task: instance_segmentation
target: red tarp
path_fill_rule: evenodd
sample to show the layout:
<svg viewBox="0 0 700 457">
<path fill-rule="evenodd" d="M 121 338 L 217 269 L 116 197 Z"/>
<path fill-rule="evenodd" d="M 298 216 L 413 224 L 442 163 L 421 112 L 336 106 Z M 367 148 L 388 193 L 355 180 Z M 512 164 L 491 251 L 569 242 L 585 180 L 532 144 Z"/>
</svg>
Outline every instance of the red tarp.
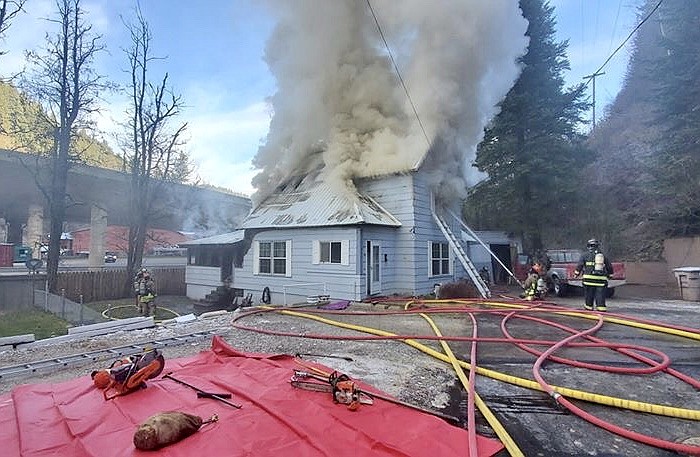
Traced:
<svg viewBox="0 0 700 457">
<path fill-rule="evenodd" d="M 0 399 L 0 452 L 4 457 L 17 456 L 105 457 L 139 455 L 188 456 L 254 456 L 258 457 L 349 456 L 468 456 L 467 432 L 433 416 L 377 399 L 373 405 L 363 405 L 356 411 L 349 411 L 345 405 L 333 403 L 329 393 L 307 391 L 292 387 L 289 381 L 294 369 L 302 369 L 291 356 L 242 353 L 232 348 L 216 336 L 210 350 L 191 357 L 166 361 L 165 373 L 173 372 L 173 376 L 206 391 L 233 393 L 232 401 L 243 406 L 239 410 L 214 400 L 197 398 L 196 392 L 171 380 L 159 378 L 147 381 L 148 388 L 105 402 L 101 391 L 94 387 L 89 376 L 58 384 L 22 385 Z M 205 419 L 216 413 L 220 422 L 202 427 L 197 433 L 175 444 L 151 453 L 135 450 L 132 439 L 137 426 L 157 412 L 176 410 L 198 415 Z M 491 456 L 503 448 L 498 441 L 479 436 L 479 456 Z"/>
</svg>

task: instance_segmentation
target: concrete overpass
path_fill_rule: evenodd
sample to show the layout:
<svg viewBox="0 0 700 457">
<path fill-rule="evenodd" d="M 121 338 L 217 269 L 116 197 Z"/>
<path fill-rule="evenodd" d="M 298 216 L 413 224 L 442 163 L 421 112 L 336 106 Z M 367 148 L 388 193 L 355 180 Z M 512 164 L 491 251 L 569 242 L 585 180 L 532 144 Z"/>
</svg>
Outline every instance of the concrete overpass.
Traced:
<svg viewBox="0 0 700 457">
<path fill-rule="evenodd" d="M 48 231 L 48 206 L 38 183 L 50 183 L 50 161 L 46 158 L 0 149 L 0 242 L 23 243 L 32 246 L 43 239 Z M 246 197 L 199 187 L 161 182 L 162 189 L 154 198 L 155 207 L 150 226 L 178 231 L 201 231 L 210 234 L 221 233 L 233 230 L 249 212 L 252 203 Z M 70 226 L 91 224 L 94 230 L 109 225 L 129 225 L 129 196 L 130 178 L 128 174 L 76 163 L 69 171 L 67 187 L 68 203 L 65 223 Z"/>
</svg>

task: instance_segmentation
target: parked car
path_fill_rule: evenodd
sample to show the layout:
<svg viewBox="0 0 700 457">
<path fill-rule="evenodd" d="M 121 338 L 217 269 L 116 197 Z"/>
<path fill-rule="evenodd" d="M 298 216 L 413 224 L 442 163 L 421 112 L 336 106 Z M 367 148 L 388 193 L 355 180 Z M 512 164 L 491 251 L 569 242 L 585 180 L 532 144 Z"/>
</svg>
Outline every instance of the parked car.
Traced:
<svg viewBox="0 0 700 457">
<path fill-rule="evenodd" d="M 111 252 L 106 252 L 104 258 L 104 262 L 107 263 L 115 263 L 117 259 L 117 255 L 115 253 Z"/>
</svg>

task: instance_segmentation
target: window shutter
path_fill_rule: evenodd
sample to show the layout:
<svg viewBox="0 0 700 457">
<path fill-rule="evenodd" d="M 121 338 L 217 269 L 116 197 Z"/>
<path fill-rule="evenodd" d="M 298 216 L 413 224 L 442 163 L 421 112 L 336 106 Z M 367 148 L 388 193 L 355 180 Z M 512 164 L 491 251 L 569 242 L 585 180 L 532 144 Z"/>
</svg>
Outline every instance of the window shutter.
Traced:
<svg viewBox="0 0 700 457">
<path fill-rule="evenodd" d="M 253 264 L 253 274 L 257 275 L 258 273 L 259 275 L 259 241 L 255 241 L 254 243 Z"/>
<path fill-rule="evenodd" d="M 427 245 L 427 261 L 428 275 L 429 277 L 433 276 L 432 265 L 433 258 L 432 255 L 432 242 L 428 240 Z"/>
<path fill-rule="evenodd" d="M 287 239 L 286 243 L 286 247 L 285 251 L 286 259 L 285 276 L 287 277 L 291 277 L 292 275 L 291 267 L 292 265 L 292 251 L 291 247 L 292 241 Z"/>
<path fill-rule="evenodd" d="M 320 241 L 316 240 L 315 239 L 312 243 L 312 264 L 320 264 Z"/>
<path fill-rule="evenodd" d="M 341 264 L 346 266 L 349 265 L 349 241 L 347 240 L 342 240 L 341 243 Z"/>
</svg>

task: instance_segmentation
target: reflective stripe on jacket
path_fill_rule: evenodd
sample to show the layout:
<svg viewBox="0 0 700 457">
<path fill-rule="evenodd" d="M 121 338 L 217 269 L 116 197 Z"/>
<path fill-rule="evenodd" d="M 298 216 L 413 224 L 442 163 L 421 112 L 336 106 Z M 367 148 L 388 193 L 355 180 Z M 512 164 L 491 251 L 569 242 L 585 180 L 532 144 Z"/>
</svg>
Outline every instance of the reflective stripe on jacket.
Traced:
<svg viewBox="0 0 700 457">
<path fill-rule="evenodd" d="M 604 271 L 595 270 L 595 260 L 594 262 L 595 253 L 590 253 L 583 255 L 577 267 L 578 271 L 583 271 L 583 286 L 607 287 L 609 274 L 611 275 L 613 271 L 612 266 L 607 258 L 605 258 L 605 262 Z"/>
<path fill-rule="evenodd" d="M 607 276 L 594 274 L 583 274 L 583 285 L 590 286 L 602 287 L 606 287 L 608 282 L 607 280 Z"/>
</svg>

